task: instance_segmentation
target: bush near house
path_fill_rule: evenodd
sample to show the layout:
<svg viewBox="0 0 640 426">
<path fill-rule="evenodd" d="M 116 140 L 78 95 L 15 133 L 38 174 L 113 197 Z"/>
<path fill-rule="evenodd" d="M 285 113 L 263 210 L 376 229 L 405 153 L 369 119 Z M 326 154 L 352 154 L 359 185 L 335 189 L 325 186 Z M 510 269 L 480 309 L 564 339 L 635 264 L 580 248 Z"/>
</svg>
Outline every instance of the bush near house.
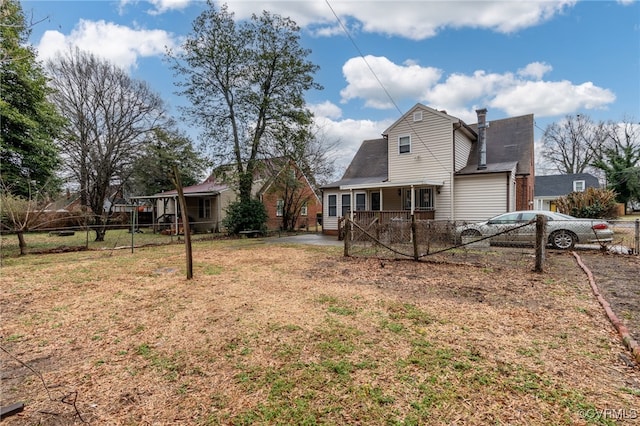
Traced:
<svg viewBox="0 0 640 426">
<path fill-rule="evenodd" d="M 260 200 L 254 199 L 245 202 L 239 201 L 231 203 L 226 210 L 227 215 L 223 220 L 223 225 L 229 234 L 237 234 L 243 231 L 255 230 L 263 232 L 266 232 L 266 224 L 268 217 L 264 204 Z"/>
<path fill-rule="evenodd" d="M 584 192 L 572 192 L 565 196 L 559 198 L 555 201 L 559 212 L 580 218 L 612 218 L 617 216 L 616 195 L 614 191 L 609 189 L 588 187 Z"/>
</svg>

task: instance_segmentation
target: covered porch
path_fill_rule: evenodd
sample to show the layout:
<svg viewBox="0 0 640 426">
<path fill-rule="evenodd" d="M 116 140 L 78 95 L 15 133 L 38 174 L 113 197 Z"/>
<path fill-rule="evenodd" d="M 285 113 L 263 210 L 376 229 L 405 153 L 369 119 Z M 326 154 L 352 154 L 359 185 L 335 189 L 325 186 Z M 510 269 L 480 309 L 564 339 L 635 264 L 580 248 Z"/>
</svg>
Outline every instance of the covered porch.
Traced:
<svg viewBox="0 0 640 426">
<path fill-rule="evenodd" d="M 444 183 L 428 181 L 414 181 L 412 182 L 380 182 L 376 184 L 353 184 L 340 186 L 342 214 L 338 220 L 338 235 L 342 237 L 344 224 L 346 218 L 367 227 L 375 223 L 382 225 L 404 222 L 411 222 L 412 216 L 417 220 L 434 220 L 436 211 L 436 200 Z M 331 200 L 329 200 L 331 210 Z"/>
</svg>

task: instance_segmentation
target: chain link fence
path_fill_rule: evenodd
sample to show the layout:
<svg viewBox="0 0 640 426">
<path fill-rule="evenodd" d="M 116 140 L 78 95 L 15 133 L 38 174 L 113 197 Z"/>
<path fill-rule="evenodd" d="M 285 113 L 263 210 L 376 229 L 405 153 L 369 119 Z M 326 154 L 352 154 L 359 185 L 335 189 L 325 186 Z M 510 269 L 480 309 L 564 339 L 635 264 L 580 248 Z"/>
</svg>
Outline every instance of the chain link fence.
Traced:
<svg viewBox="0 0 640 426">
<path fill-rule="evenodd" d="M 369 256 L 390 259 L 411 259 L 418 260 L 428 257 L 450 258 L 457 255 L 468 256 L 471 251 L 499 247 L 511 248 L 515 252 L 537 258 L 535 263 L 542 262 L 545 248 L 564 250 L 569 249 L 599 249 L 604 250 L 615 249 L 624 254 L 638 254 L 638 236 L 639 222 L 626 222 L 618 221 L 611 223 L 600 220 L 560 218 L 551 219 L 544 216 L 543 225 L 537 223 L 538 216 L 534 213 L 528 214 L 516 213 L 518 217 L 502 217 L 498 220 L 476 223 L 398 218 L 383 222 L 377 220 L 353 221 L 347 220 L 344 228 L 345 255 L 365 257 Z"/>
</svg>

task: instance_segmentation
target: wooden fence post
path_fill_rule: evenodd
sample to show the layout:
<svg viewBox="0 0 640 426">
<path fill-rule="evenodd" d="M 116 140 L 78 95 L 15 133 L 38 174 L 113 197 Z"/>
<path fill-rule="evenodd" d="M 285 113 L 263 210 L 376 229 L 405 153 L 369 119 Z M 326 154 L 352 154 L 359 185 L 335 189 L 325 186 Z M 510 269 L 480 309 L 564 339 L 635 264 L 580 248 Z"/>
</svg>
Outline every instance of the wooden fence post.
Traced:
<svg viewBox="0 0 640 426">
<path fill-rule="evenodd" d="M 536 229 L 535 252 L 535 263 L 534 272 L 543 272 L 544 260 L 545 256 L 546 240 L 545 236 L 546 232 L 546 216 L 542 215 L 536 215 Z"/>
<path fill-rule="evenodd" d="M 350 253 L 350 249 L 351 229 L 351 224 L 349 220 L 350 219 L 345 219 L 344 222 L 344 255 L 345 257 L 349 257 Z"/>
<path fill-rule="evenodd" d="M 179 171 L 176 165 L 173 168 L 173 175 L 172 179 L 177 189 L 179 201 L 181 209 L 181 214 L 183 226 L 183 231 L 185 240 L 186 262 L 186 277 L 189 281 L 193 276 L 193 271 L 192 250 L 190 234 L 190 224 L 188 220 L 188 213 Z"/>
</svg>

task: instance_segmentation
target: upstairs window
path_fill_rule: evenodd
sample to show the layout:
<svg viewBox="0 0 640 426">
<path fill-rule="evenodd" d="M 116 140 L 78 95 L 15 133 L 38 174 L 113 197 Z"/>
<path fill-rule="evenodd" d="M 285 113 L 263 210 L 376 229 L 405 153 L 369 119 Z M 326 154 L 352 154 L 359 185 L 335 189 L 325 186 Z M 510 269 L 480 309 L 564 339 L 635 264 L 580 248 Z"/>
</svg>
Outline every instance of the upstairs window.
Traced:
<svg viewBox="0 0 640 426">
<path fill-rule="evenodd" d="M 410 136 L 402 136 L 398 138 L 399 148 L 399 152 L 400 154 L 405 153 L 410 153 L 411 151 L 411 140 Z"/>
<path fill-rule="evenodd" d="M 583 180 L 575 180 L 577 181 L 573 181 L 573 191 L 576 192 L 584 192 L 585 190 L 585 181 Z"/>
<path fill-rule="evenodd" d="M 300 215 L 303 216 L 307 216 L 308 214 L 308 207 L 306 202 L 301 206 Z"/>
<path fill-rule="evenodd" d="M 276 216 L 280 217 L 283 216 L 284 204 L 284 200 L 280 199 L 279 199 L 276 204 Z"/>
</svg>

